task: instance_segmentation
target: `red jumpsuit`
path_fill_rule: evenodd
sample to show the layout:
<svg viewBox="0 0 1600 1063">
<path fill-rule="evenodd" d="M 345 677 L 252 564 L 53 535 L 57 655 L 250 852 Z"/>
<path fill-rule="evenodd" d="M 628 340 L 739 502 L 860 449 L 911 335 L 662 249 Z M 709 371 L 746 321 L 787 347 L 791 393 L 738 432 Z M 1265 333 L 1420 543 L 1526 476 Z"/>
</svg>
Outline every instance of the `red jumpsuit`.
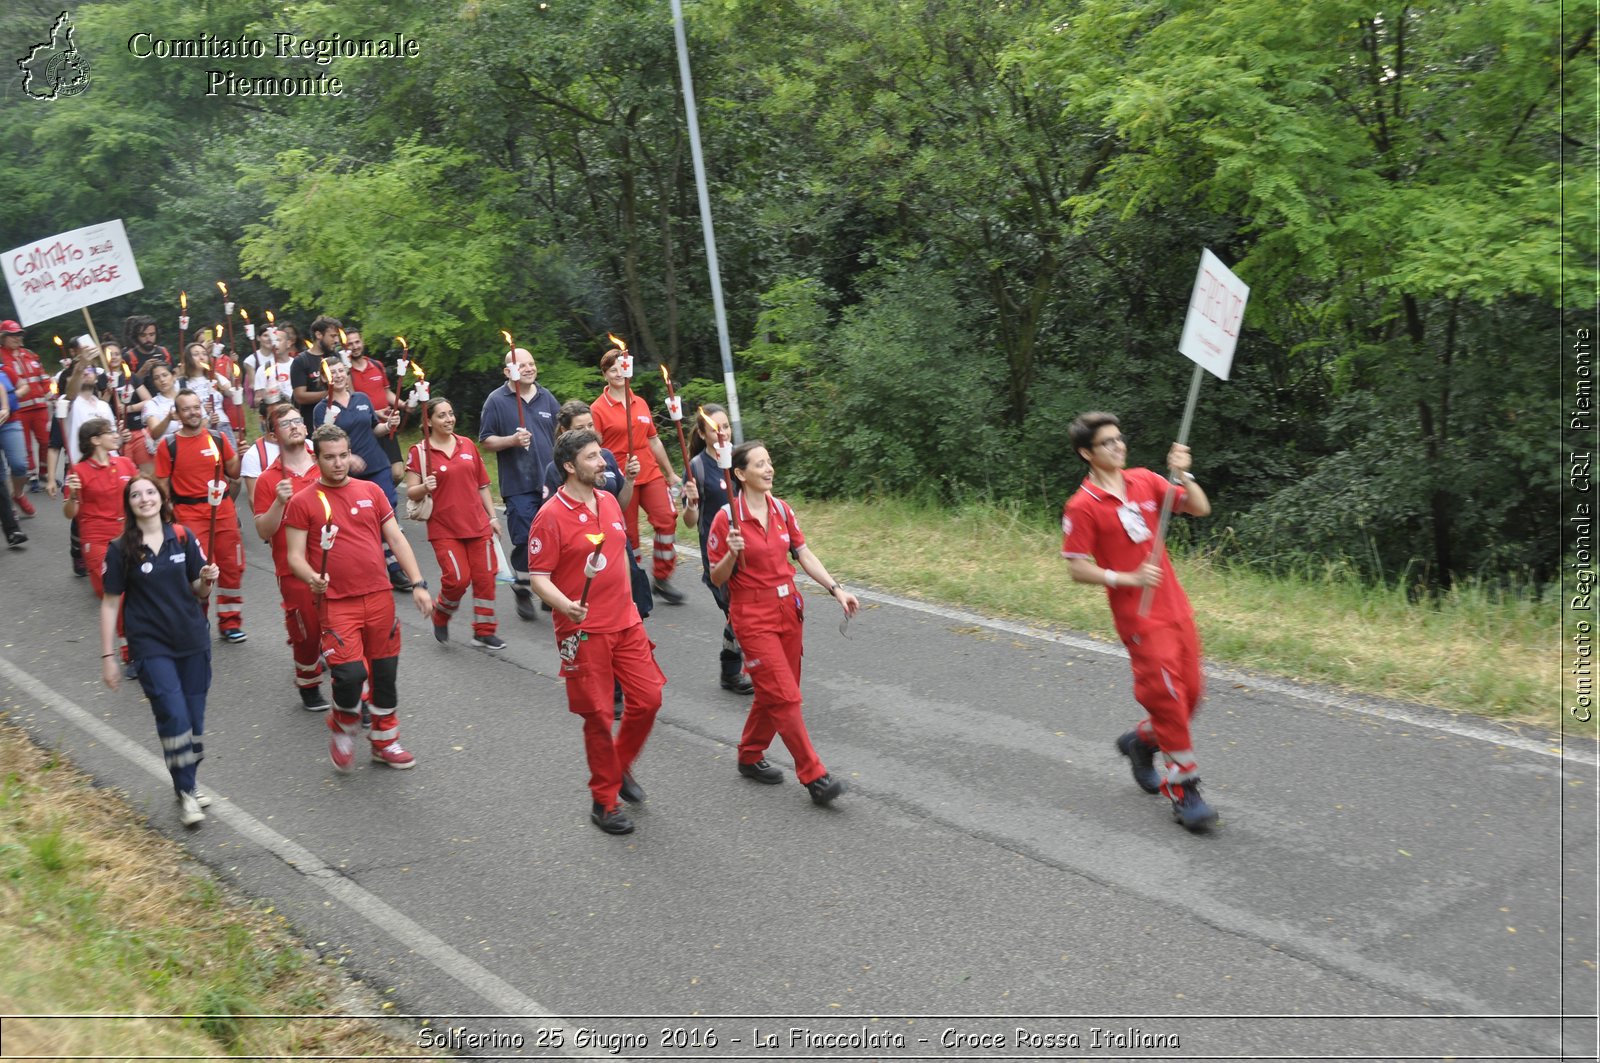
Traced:
<svg viewBox="0 0 1600 1063">
<path fill-rule="evenodd" d="M 633 424 L 631 452 L 639 458 L 640 468 L 625 514 L 628 539 L 639 557 L 638 512 L 642 503 L 653 531 L 653 579 L 660 581 L 669 580 L 675 570 L 676 558 L 675 544 L 677 517 L 665 479 L 650 443 L 659 436 L 649 405 L 638 395 L 633 395 L 630 402 L 612 399 L 606 390 L 591 405 L 595 431 L 601 436 L 601 446 L 615 454 L 625 468 L 629 451 L 628 411 L 630 407 Z"/>
<path fill-rule="evenodd" d="M 11 476 L 18 478 L 34 475 L 45 478 L 52 411 L 49 378 L 36 355 L 25 347 L 1 352 L 0 359 L 19 391 L 25 386 L 29 389 L 26 397 L 19 397 L 12 417 L 22 425 L 29 456 L 29 469 L 11 469 Z"/>
<path fill-rule="evenodd" d="M 224 466 L 236 456 L 232 445 L 223 434 L 209 431 L 187 437 L 181 432 L 156 446 L 156 475 L 168 480 L 176 522 L 191 527 L 209 553 L 208 560 L 218 564 L 220 571 L 217 589 L 218 627 L 223 632 L 242 628 L 242 581 L 246 561 L 234 501 L 225 495 L 216 510 L 214 545 L 211 541 L 212 509 L 207 500 L 208 484 L 223 475 L 218 466 Z M 219 462 L 217 445 L 222 448 Z"/>
<path fill-rule="evenodd" d="M 653 656 L 653 648 L 633 600 L 621 509 L 611 493 L 596 490 L 596 511 L 560 488 L 539 511 L 529 533 L 529 572 L 549 578 L 568 597 L 578 602 L 583 594 L 585 564 L 594 547 L 585 536 L 604 533 L 600 569 L 589 588 L 588 614 L 580 628 L 557 609 L 552 615 L 570 711 L 582 718 L 590 784 L 593 801 L 607 810 L 617 807 L 621 782 L 647 740 L 661 703 L 665 679 Z M 622 685 L 625 709 L 622 722 L 613 738 L 613 682 Z"/>
<path fill-rule="evenodd" d="M 746 544 L 728 584 L 729 618 L 756 691 L 740 742 L 738 760 L 744 765 L 761 761 L 774 735 L 780 736 L 794 761 L 797 780 L 805 785 L 828 773 L 811 743 L 802 716 L 802 699 L 800 689 L 804 607 L 788 557 L 806 544 L 791 506 L 769 494 L 766 525 L 751 515 L 741 493 L 714 516 L 706 541 L 708 562 L 714 567 L 728 554 L 728 531 L 735 520 Z"/>
<path fill-rule="evenodd" d="M 420 476 L 433 475 L 437 480 L 432 512 L 428 525 L 428 536 L 440 568 L 441 584 L 431 620 L 434 625 L 448 625 L 470 586 L 473 597 L 473 635 L 488 636 L 496 634 L 495 598 L 497 566 L 488 515 L 481 501 L 480 489 L 490 484 L 488 472 L 474 443 L 458 434 L 453 453 L 447 454 L 423 440 L 409 450 L 407 468 Z"/>
<path fill-rule="evenodd" d="M 1189 601 L 1164 552 L 1161 583 L 1155 591 L 1148 616 L 1137 615 L 1143 588 L 1128 586 L 1106 588 L 1116 628 L 1130 655 L 1136 699 L 1149 715 L 1135 728 L 1142 742 L 1160 748 L 1168 764 L 1167 781 L 1178 784 L 1198 776 L 1189 725 L 1205 693 L 1199 641 Z M 1149 559 L 1167 480 L 1148 469 L 1124 469 L 1126 501 L 1110 494 L 1087 478 L 1064 506 L 1062 556 L 1094 560 L 1097 565 L 1120 572 L 1135 571 Z M 1186 492 L 1178 487 L 1174 512 L 1181 511 Z"/>
<path fill-rule="evenodd" d="M 271 550 L 285 616 L 285 624 L 295 666 L 297 688 L 313 689 L 319 686 L 323 668 L 321 656 L 321 627 L 315 596 L 307 584 L 293 574 L 287 560 L 287 523 L 282 521 L 271 540 Z M 295 495 L 319 480 L 319 470 L 314 460 L 302 476 L 294 477 L 282 466 L 281 456 L 264 468 L 256 481 L 252 506 L 254 514 L 265 514 L 276 500 L 278 483 L 290 477 Z"/>
</svg>

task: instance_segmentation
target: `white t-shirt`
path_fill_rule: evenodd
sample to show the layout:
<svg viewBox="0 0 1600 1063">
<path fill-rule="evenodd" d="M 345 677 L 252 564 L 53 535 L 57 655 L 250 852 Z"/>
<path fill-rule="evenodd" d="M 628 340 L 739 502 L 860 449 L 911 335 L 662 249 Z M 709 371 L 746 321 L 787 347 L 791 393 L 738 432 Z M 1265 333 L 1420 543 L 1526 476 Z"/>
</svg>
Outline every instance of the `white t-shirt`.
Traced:
<svg viewBox="0 0 1600 1063">
<path fill-rule="evenodd" d="M 256 374 L 254 384 L 255 398 L 270 403 L 276 401 L 292 401 L 293 388 L 290 376 L 291 359 L 284 361 L 275 361 L 261 367 Z"/>
<path fill-rule="evenodd" d="M 146 427 L 152 426 L 173 411 L 175 404 L 175 396 L 170 399 L 158 392 L 153 394 L 144 404 L 141 410 Z M 163 438 L 174 435 L 181 426 L 181 422 L 174 414 L 168 421 L 163 433 Z"/>
<path fill-rule="evenodd" d="M 109 421 L 114 428 L 118 424 L 111 406 L 105 400 L 79 395 L 70 405 L 64 432 L 67 453 L 69 457 L 69 464 L 75 464 L 82 459 L 78 436 L 80 427 L 86 422 L 95 418 L 102 418 Z"/>
<path fill-rule="evenodd" d="M 241 459 L 240 478 L 253 480 L 259 477 L 263 470 L 277 458 L 280 448 L 275 442 L 262 437 L 246 448 Z M 261 456 L 265 449 L 265 459 Z"/>
</svg>

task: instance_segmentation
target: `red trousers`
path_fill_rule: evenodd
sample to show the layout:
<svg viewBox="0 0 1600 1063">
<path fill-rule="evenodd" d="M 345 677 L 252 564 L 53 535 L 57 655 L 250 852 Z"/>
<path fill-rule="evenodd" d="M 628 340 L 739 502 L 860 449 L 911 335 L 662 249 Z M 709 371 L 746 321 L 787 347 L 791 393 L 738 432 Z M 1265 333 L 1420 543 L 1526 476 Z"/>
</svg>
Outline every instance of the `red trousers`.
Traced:
<svg viewBox="0 0 1600 1063">
<path fill-rule="evenodd" d="M 653 647 L 641 623 L 622 631 L 601 634 L 579 633 L 559 643 L 569 709 L 582 718 L 585 748 L 590 772 L 589 786 L 594 802 L 608 810 L 617 806 L 623 773 L 629 770 L 647 740 L 662 700 L 661 692 L 666 680 L 653 657 Z M 624 694 L 625 714 L 614 737 L 613 683 L 620 683 Z"/>
<path fill-rule="evenodd" d="M 280 593 L 285 616 L 285 625 L 295 665 L 295 678 L 297 687 L 306 689 L 318 687 L 323 669 L 321 654 L 321 622 L 315 596 L 308 585 L 296 576 L 279 576 Z"/>
<path fill-rule="evenodd" d="M 498 568 L 491 538 L 485 537 L 477 540 L 431 539 L 441 574 L 440 593 L 433 610 L 432 621 L 435 625 L 447 625 L 455 615 L 469 587 L 473 597 L 473 633 L 478 636 L 494 635 L 497 628 L 495 612 L 495 581 Z"/>
<path fill-rule="evenodd" d="M 11 469 L 12 478 L 22 479 L 34 473 L 43 479 L 47 476 L 48 448 L 50 435 L 51 403 L 15 410 L 12 419 L 22 424 L 25 442 L 27 446 L 30 465 L 28 469 Z"/>
<path fill-rule="evenodd" d="M 236 512 L 230 505 L 225 506 L 216 523 L 214 544 L 206 542 L 210 536 L 212 508 L 209 504 L 178 504 L 173 508 L 177 522 L 186 525 L 199 539 L 203 548 L 209 548 L 207 560 L 217 564 L 220 570 L 216 591 L 218 626 L 222 632 L 242 627 L 242 581 L 245 564 L 245 555 Z"/>
<path fill-rule="evenodd" d="M 1198 635 L 1192 620 L 1156 625 L 1129 637 L 1124 643 L 1131 657 L 1135 698 L 1150 715 L 1136 727 L 1142 741 L 1159 747 L 1168 763 L 1167 775 L 1170 782 L 1182 782 L 1199 775 L 1192 744 L 1190 726 L 1205 692 Z"/>
<path fill-rule="evenodd" d="M 623 515 L 629 541 L 642 567 L 644 559 L 639 549 L 638 513 L 642 503 L 653 532 L 653 556 L 652 575 L 655 580 L 669 580 L 675 570 L 676 558 L 675 540 L 677 519 L 665 478 L 642 485 L 635 485 Z"/>
<path fill-rule="evenodd" d="M 745 667 L 755 686 L 753 701 L 740 739 L 738 761 L 750 765 L 762 759 L 775 734 L 782 739 L 794 762 L 797 780 L 806 784 L 828 773 L 812 745 L 802 716 L 802 699 L 799 686 L 803 651 L 803 605 L 798 592 L 780 599 L 774 595 L 753 601 L 730 601 L 730 620 L 743 654 Z"/>
<path fill-rule="evenodd" d="M 385 590 L 364 595 L 337 599 L 322 598 L 320 612 L 321 643 L 329 666 L 358 662 L 366 666 L 366 661 L 398 656 L 400 649 L 399 623 L 395 612 L 393 591 Z"/>
</svg>

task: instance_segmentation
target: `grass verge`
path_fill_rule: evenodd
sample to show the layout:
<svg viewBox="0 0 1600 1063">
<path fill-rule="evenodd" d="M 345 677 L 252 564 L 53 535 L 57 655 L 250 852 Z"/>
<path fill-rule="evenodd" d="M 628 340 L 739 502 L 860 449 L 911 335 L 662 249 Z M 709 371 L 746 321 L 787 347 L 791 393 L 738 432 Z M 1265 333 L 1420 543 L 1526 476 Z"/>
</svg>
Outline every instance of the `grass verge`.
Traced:
<svg viewBox="0 0 1600 1063">
<path fill-rule="evenodd" d="M 1464 585 L 1436 601 L 1411 601 L 1403 590 L 1365 585 L 1340 566 L 1288 576 L 1268 575 L 1211 555 L 1174 553 L 1174 564 L 1195 608 L 1207 658 L 1268 673 L 1549 728 L 1560 727 L 1558 610 L 1532 597 Z M 805 502 L 800 510 L 808 538 L 834 575 L 912 597 L 960 604 L 993 615 L 1115 639 L 1103 591 L 1072 583 L 1060 558 L 1060 530 L 1042 527 L 1019 508 L 979 504 L 944 509 L 892 498 L 869 503 Z"/>
<path fill-rule="evenodd" d="M 425 1055 L 372 1020 L 330 1017 L 351 1006 L 376 1012 L 381 1006 L 296 941 L 271 907 L 242 904 L 177 845 L 154 832 L 113 792 L 101 789 L 15 728 L 0 722 L 0 1013 L 13 1016 L 88 1013 L 167 1016 L 171 1018 L 6 1019 L 4 1033 L 5 1058 L 40 1056 L 97 1058 L 270 1056 L 289 1059 L 328 1055 L 383 1059 Z M 241 1018 L 253 1014 L 305 1015 L 300 1019 L 266 1020 Z"/>
</svg>

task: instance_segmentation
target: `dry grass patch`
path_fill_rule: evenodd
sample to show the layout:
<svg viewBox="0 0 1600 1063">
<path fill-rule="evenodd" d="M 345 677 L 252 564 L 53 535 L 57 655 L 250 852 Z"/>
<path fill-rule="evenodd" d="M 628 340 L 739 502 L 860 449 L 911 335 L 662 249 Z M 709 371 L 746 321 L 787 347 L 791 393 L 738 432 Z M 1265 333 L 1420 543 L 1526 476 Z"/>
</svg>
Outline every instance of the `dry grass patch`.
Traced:
<svg viewBox="0 0 1600 1063">
<path fill-rule="evenodd" d="M 327 1055 L 397 1058 L 424 1054 L 372 1021 L 351 1019 L 246 1020 L 237 1016 L 252 1014 L 337 1015 L 333 1002 L 352 997 L 353 986 L 292 938 L 282 918 L 236 899 L 176 844 L 151 831 L 114 791 L 100 789 L 53 754 L 34 746 L 24 732 L 0 722 L 0 1011 L 7 1015 L 85 1013 L 199 1016 L 167 1019 L 6 1019 L 4 1049 L 8 1059 L 38 1055 L 104 1057 L 150 1056 Z"/>
</svg>

